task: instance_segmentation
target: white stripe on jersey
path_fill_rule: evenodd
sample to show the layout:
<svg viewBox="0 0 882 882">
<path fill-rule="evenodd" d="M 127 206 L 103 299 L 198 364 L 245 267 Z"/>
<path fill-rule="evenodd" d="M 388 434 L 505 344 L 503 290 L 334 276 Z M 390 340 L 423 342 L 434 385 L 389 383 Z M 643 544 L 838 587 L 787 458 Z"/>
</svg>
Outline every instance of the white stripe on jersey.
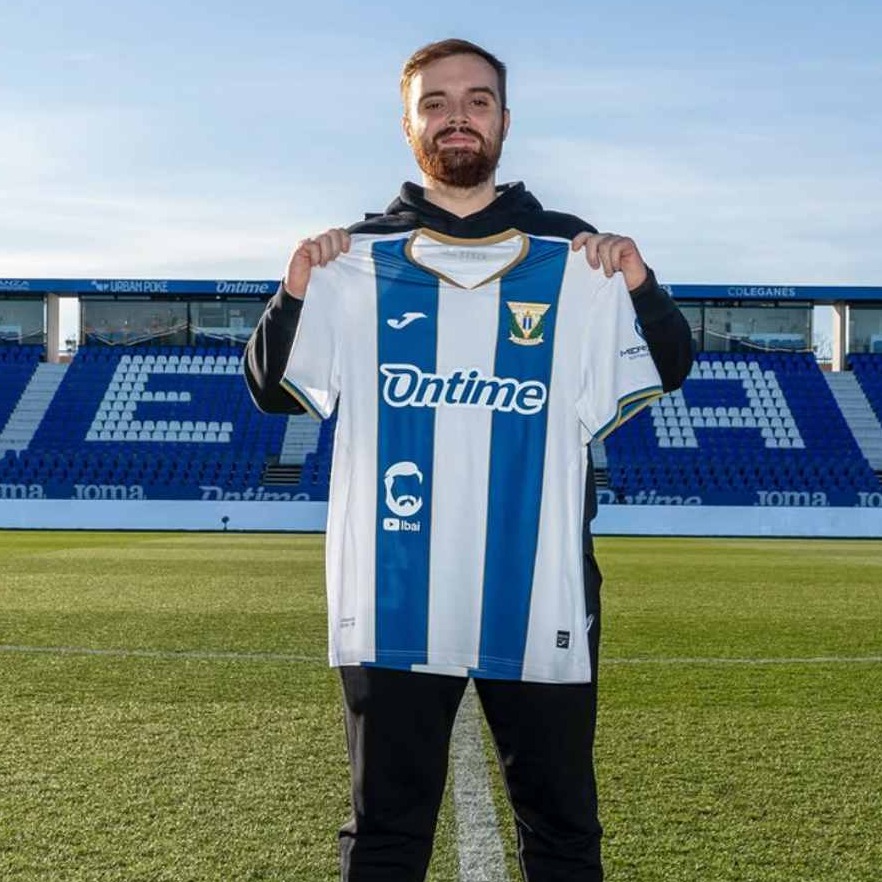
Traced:
<svg viewBox="0 0 882 882">
<path fill-rule="evenodd" d="M 471 669 L 478 664 L 482 594 L 473 589 L 483 581 L 489 487 L 488 468 L 492 411 L 449 407 L 437 409 L 435 432 L 436 466 L 432 507 L 433 549 L 439 549 L 430 558 L 429 664 L 448 664 L 452 654 L 458 665 Z M 442 282 L 440 286 L 438 322 L 438 373 L 446 374 L 464 366 L 478 369 L 483 375 L 492 376 L 497 327 L 499 283 L 490 283 L 478 291 L 465 290 Z M 473 506 L 467 517 L 473 530 L 462 530 L 464 504 Z M 469 502 L 463 499 L 462 487 L 470 487 Z M 482 354 L 483 361 L 476 361 L 475 352 Z"/>
</svg>

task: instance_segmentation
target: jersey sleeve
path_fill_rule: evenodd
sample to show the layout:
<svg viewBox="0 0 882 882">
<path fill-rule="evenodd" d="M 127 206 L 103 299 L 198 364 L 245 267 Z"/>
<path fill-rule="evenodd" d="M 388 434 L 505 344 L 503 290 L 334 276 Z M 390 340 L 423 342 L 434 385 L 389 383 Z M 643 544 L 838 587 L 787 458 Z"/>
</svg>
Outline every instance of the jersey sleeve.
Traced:
<svg viewBox="0 0 882 882">
<path fill-rule="evenodd" d="M 308 286 L 300 319 L 281 382 L 282 386 L 301 403 L 312 416 L 319 419 L 326 419 L 332 415 L 340 390 L 340 355 L 345 334 L 346 316 L 342 308 L 338 260 L 323 269 L 314 270 Z"/>
<path fill-rule="evenodd" d="M 581 390 L 577 403 L 577 413 L 589 435 L 596 439 L 603 439 L 618 426 L 662 394 L 662 384 L 641 329 L 622 274 L 616 272 L 611 279 L 604 279 L 593 293 L 586 323 L 581 355 Z M 601 271 L 591 271 L 595 277 Z"/>
</svg>

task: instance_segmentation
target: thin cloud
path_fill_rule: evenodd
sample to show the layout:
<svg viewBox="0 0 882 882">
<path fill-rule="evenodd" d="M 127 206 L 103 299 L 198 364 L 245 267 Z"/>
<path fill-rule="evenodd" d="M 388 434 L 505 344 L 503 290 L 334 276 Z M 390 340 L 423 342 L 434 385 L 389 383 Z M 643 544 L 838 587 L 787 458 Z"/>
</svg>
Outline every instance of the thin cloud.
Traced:
<svg viewBox="0 0 882 882">
<path fill-rule="evenodd" d="M 882 204 L 882 183 L 858 169 L 821 168 L 788 156 L 735 156 L 736 145 L 705 151 L 703 162 L 688 161 L 675 152 L 652 146 L 635 147 L 597 141 L 556 138 L 534 138 L 522 147 L 520 158 L 533 171 L 532 185 L 546 202 L 579 213 L 599 226 L 632 235 L 654 254 L 668 281 L 747 281 L 805 284 L 875 284 L 882 275 L 882 257 L 868 246 L 882 234 L 875 206 Z M 567 169 L 565 182 L 558 170 Z"/>
<path fill-rule="evenodd" d="M 111 193 L 92 192 L 33 195 L 25 202 L 4 201 L 0 208 L 0 234 L 4 243 L 0 253 L 0 277 L 126 276 L 193 277 L 278 277 L 292 246 L 298 239 L 328 225 L 327 219 L 304 211 L 296 220 L 296 228 L 279 213 L 279 204 L 272 199 L 215 190 L 220 194 L 210 198 L 190 193 L 179 194 L 149 193 L 149 189 Z"/>
</svg>

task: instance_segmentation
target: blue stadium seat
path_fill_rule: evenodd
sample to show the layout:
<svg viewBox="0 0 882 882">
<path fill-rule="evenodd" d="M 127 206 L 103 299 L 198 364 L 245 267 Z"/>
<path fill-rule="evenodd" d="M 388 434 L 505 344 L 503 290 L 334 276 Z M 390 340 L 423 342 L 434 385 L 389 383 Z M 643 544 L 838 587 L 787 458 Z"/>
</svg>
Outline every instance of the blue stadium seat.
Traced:
<svg viewBox="0 0 882 882">
<path fill-rule="evenodd" d="M 882 423 L 882 354 L 872 353 L 853 353 L 848 356 L 848 362 L 853 371 L 856 378 L 868 400 L 878 420 Z"/>
<path fill-rule="evenodd" d="M 861 453 L 811 353 L 772 353 L 732 354 L 700 353 L 683 389 L 654 404 L 614 432 L 606 442 L 609 487 L 619 499 L 649 488 L 702 497 L 707 502 L 753 504 L 758 491 L 774 489 L 793 490 L 813 489 L 827 494 L 831 504 L 854 504 L 859 491 L 879 492 L 875 474 Z M 675 428 L 666 414 L 680 413 Z"/>
<path fill-rule="evenodd" d="M 242 345 L 205 348 L 138 346 L 124 349 L 95 344 L 83 345 L 71 363 L 59 389 L 26 452 L 0 451 L 0 481 L 27 474 L 28 481 L 66 488 L 71 496 L 74 483 L 100 484 L 109 482 L 142 485 L 148 498 L 201 498 L 201 474 L 211 475 L 211 484 L 227 489 L 259 486 L 267 457 L 280 454 L 286 418 L 263 414 L 254 407 L 241 376 Z M 42 353 L 41 347 L 0 347 L 3 381 L 0 385 L 0 426 L 4 424 L 25 388 Z M 218 466 L 221 460 L 234 464 L 231 476 Z"/>
</svg>

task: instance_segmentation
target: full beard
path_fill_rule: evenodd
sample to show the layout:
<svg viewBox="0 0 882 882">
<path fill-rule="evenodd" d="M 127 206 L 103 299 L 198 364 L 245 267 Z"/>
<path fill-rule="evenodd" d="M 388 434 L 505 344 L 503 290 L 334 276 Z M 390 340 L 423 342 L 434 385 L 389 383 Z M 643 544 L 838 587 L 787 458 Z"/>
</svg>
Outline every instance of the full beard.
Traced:
<svg viewBox="0 0 882 882">
<path fill-rule="evenodd" d="M 428 145 L 420 140 L 414 147 L 415 158 L 422 172 L 432 179 L 449 186 L 466 189 L 476 187 L 486 182 L 496 170 L 501 153 L 501 139 L 495 139 L 490 143 L 474 130 L 466 128 L 448 128 L 438 133 Z M 455 132 L 461 132 L 476 138 L 480 144 L 478 150 L 458 148 L 440 148 L 437 143 Z"/>
</svg>

